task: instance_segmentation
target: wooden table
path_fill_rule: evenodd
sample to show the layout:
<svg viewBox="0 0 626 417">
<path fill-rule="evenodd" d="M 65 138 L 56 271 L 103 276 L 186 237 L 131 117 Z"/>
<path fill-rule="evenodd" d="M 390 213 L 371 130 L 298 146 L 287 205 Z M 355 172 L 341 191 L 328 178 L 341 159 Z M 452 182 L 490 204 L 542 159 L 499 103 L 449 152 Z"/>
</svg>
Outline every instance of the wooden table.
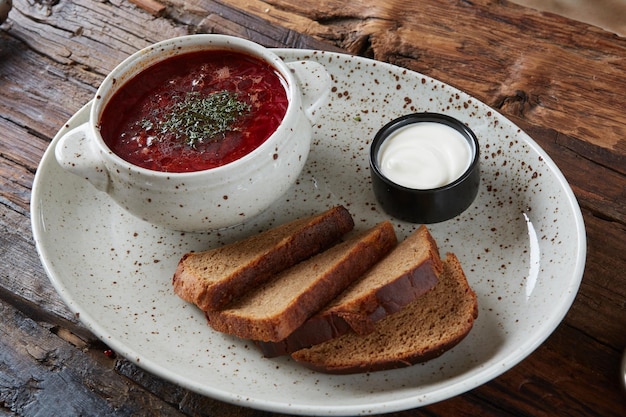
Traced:
<svg viewBox="0 0 626 417">
<path fill-rule="evenodd" d="M 193 393 L 152 375 L 111 352 L 74 318 L 52 287 L 39 261 L 32 236 L 29 210 L 31 189 L 38 164 L 51 139 L 68 118 L 90 99 L 104 76 L 125 57 L 152 42 L 189 33 L 226 33 L 250 39 L 267 46 L 334 50 L 374 58 L 421 72 L 465 91 L 501 112 L 532 136 L 549 154 L 565 174 L 581 206 L 588 238 L 586 268 L 578 296 L 561 325 L 533 354 L 503 375 L 465 394 L 420 409 L 396 413 L 392 415 L 519 415 L 626 416 L 626 396 L 617 371 L 626 342 L 626 118 L 626 39 L 585 24 L 500 1 L 425 0 L 420 2 L 364 0 L 349 2 L 326 0 L 308 3 L 291 0 L 170 0 L 125 2 L 15 0 L 8 20 L 0 30 L 0 415 L 173 415 L 242 416 L 277 415 L 227 404 Z"/>
</svg>

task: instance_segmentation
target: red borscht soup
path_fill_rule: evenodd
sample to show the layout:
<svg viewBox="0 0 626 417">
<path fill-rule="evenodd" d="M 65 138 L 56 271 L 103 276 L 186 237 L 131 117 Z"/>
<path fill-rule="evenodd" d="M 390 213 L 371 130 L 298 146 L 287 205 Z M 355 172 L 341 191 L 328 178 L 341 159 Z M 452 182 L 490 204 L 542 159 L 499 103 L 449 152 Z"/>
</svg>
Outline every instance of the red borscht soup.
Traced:
<svg viewBox="0 0 626 417">
<path fill-rule="evenodd" d="M 240 53 L 220 50 L 191 52 L 172 57 L 147 68 L 131 79 L 113 95 L 103 111 L 99 125 L 102 137 L 113 152 L 128 162 L 147 169 L 166 172 L 193 172 L 217 167 L 241 158 L 262 144 L 277 128 L 285 115 L 288 103 L 284 80 L 271 66 L 253 57 Z"/>
</svg>

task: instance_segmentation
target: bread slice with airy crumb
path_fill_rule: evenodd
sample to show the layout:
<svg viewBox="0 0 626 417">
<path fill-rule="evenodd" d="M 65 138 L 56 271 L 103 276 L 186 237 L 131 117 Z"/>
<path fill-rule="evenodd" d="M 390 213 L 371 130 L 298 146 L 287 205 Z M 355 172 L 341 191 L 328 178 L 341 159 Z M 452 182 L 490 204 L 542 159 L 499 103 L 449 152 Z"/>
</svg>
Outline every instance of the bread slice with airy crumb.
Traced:
<svg viewBox="0 0 626 417">
<path fill-rule="evenodd" d="M 353 284 L 324 308 L 306 321 L 286 338 L 278 342 L 255 342 L 265 357 L 273 357 L 286 354 L 321 343 L 351 331 L 361 334 L 366 334 L 374 330 L 375 322 L 397 311 L 434 288 L 443 269 L 437 245 L 426 226 L 421 226 L 405 239 L 390 253 L 373 267 L 360 279 Z"/>
<path fill-rule="evenodd" d="M 217 311 L 206 312 L 209 324 L 216 330 L 243 338 L 261 341 L 279 341 L 284 339 L 312 315 L 321 309 L 395 247 L 397 240 L 392 224 L 386 221 L 339 244 L 283 272 L 269 282 L 251 290 L 225 308 Z"/>
<path fill-rule="evenodd" d="M 444 264 L 444 269 L 435 288 L 394 314 L 388 316 L 376 323 L 374 331 L 364 336 L 352 332 L 317 345 L 292 353 L 292 358 L 307 367 L 325 373 L 346 374 L 377 371 L 403 367 L 436 358 L 459 343 L 469 333 L 478 314 L 477 299 L 475 293 L 470 287 L 457 257 L 453 254 L 448 254 Z"/>
<path fill-rule="evenodd" d="M 186 301 L 194 303 L 203 311 L 220 309 L 250 289 L 262 284 L 280 272 L 322 251 L 336 243 L 354 227 L 354 222 L 349 212 L 342 206 L 337 206 L 317 215 L 293 221 L 231 244 L 211 250 L 185 254 L 180 260 L 172 280 L 175 293 Z"/>
</svg>

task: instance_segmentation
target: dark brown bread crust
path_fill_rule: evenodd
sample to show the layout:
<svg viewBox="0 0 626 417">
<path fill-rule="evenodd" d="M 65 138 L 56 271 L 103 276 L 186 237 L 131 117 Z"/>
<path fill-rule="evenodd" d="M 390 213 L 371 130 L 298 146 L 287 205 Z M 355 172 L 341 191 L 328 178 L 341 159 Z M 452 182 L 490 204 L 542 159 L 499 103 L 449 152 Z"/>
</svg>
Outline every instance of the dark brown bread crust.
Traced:
<svg viewBox="0 0 626 417">
<path fill-rule="evenodd" d="M 477 300 L 475 294 L 468 284 L 457 257 L 449 253 L 443 267 L 444 271 L 435 289 L 405 307 L 397 313 L 386 317 L 377 323 L 375 331 L 365 336 L 349 333 L 315 346 L 292 353 L 292 357 L 304 366 L 319 372 L 337 374 L 347 374 L 379 371 L 404 367 L 434 359 L 453 347 L 465 338 L 470 331 L 478 314 Z"/>
<path fill-rule="evenodd" d="M 383 257 L 396 245 L 397 241 L 393 226 L 388 222 L 383 222 L 373 228 L 319 254 L 283 272 L 270 282 L 251 291 L 226 308 L 218 311 L 207 311 L 206 315 L 210 325 L 216 330 L 247 339 L 266 341 L 279 341 L 284 339 L 312 315 L 321 309 Z M 299 277 L 309 276 L 304 283 L 294 288 L 293 293 L 282 293 L 282 289 Z M 270 301 L 279 299 L 288 301 L 279 306 Z"/>
<path fill-rule="evenodd" d="M 309 319 L 281 342 L 268 342 L 256 341 L 255 343 L 266 358 L 274 357 L 291 353 L 329 340 L 351 331 L 361 334 L 366 334 L 374 330 L 376 321 L 396 312 L 434 287 L 443 268 L 436 243 L 424 225 L 403 242 L 374 268 L 367 273 L 380 275 L 382 271 L 390 277 L 378 286 L 373 286 L 369 292 L 339 304 L 333 303 Z M 398 271 L 397 266 L 400 257 L 409 255 L 413 252 L 405 250 L 418 244 L 423 255 L 406 269 Z M 369 281 L 370 275 L 366 275 L 362 280 L 364 284 Z M 345 294 L 353 289 L 354 285 L 343 293 Z"/>
<path fill-rule="evenodd" d="M 226 252 L 235 245 L 243 245 L 242 241 L 212 250 L 198 253 L 188 253 L 181 258 L 172 280 L 175 293 L 185 300 L 194 303 L 203 311 L 220 309 L 250 289 L 260 285 L 276 274 L 308 258 L 333 245 L 355 226 L 349 212 L 342 206 L 337 206 L 321 214 L 305 219 L 300 219 L 251 237 L 258 242 L 258 256 L 245 264 L 239 266 L 233 273 L 210 282 L 201 275 L 202 271 L 194 270 L 189 265 L 190 259 L 209 258 L 210 253 Z M 290 232 L 286 235 L 271 248 L 264 247 L 264 236 L 273 233 L 280 233 L 280 228 Z"/>
</svg>

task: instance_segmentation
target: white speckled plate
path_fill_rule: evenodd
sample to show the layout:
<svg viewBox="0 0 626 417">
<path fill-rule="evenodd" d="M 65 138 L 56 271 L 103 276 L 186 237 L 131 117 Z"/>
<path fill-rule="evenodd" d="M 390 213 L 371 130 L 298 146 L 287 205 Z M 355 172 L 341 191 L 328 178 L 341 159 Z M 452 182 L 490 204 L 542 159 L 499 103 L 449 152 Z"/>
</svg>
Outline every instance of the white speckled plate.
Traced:
<svg viewBox="0 0 626 417">
<path fill-rule="evenodd" d="M 507 371 L 537 348 L 562 320 L 576 295 L 584 269 L 586 241 L 581 213 L 570 187 L 554 163 L 534 141 L 504 117 L 468 95 L 431 78 L 384 63 L 335 53 L 294 50 L 277 50 L 285 60 L 313 59 L 325 64 L 334 82 L 331 100 L 316 127 L 311 155 L 298 182 L 279 203 L 256 219 L 238 228 L 203 234 L 182 234 L 155 227 L 129 216 L 87 182 L 60 169 L 55 160 L 53 148 L 61 133 L 87 119 L 89 104 L 68 121 L 45 154 L 36 175 L 31 204 L 34 237 L 43 264 L 59 294 L 81 321 L 115 351 L 150 371 L 194 391 L 235 404 L 293 414 L 344 415 L 383 413 L 425 405 L 463 393 Z M 367 153 L 375 130 L 393 118 L 414 111 L 444 112 L 468 123 L 481 141 L 482 184 L 476 201 L 465 213 L 451 220 L 430 226 L 442 252 L 456 252 L 478 297 L 480 314 L 470 335 L 456 347 L 434 361 L 399 370 L 348 376 L 331 376 L 312 372 L 287 359 L 264 359 L 250 343 L 211 331 L 199 310 L 179 299 L 172 291 L 171 278 L 179 257 L 190 250 L 199 250 L 226 243 L 277 224 L 339 204 L 347 206 L 361 230 L 389 217 L 377 205 L 370 187 Z M 406 236 L 416 226 L 394 221 L 399 237 Z"/>
</svg>

